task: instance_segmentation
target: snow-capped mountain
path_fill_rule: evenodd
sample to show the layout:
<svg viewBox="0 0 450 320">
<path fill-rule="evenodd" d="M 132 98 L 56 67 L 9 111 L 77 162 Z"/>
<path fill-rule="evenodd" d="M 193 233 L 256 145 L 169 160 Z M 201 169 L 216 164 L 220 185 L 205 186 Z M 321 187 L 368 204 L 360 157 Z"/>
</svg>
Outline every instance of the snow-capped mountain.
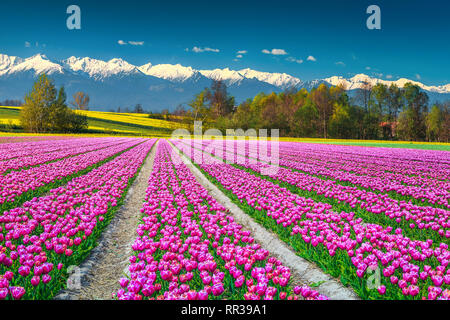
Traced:
<svg viewBox="0 0 450 320">
<path fill-rule="evenodd" d="M 229 86 L 242 81 L 245 77 L 237 71 L 233 70 L 228 69 L 230 68 L 225 68 L 225 69 L 203 70 L 198 71 L 204 76 L 212 80 L 221 80 L 227 83 Z"/>
<path fill-rule="evenodd" d="M 199 72 L 190 67 L 185 67 L 179 64 L 174 65 L 168 64 L 163 64 L 153 65 L 150 63 L 143 65 L 138 68 L 142 73 L 164 79 L 172 81 L 177 81 L 182 82 L 187 80 L 195 76 Z"/>
<path fill-rule="evenodd" d="M 7 70 L 16 65 L 23 62 L 23 59 L 20 58 L 15 56 L 10 56 L 2 54 L 0 54 L 0 75 L 6 72 Z"/>
<path fill-rule="evenodd" d="M 164 108 L 174 109 L 178 104 L 190 102 L 195 95 L 204 88 L 210 86 L 212 80 L 222 80 L 227 84 L 228 90 L 236 99 L 238 103 L 261 92 L 279 92 L 291 88 L 299 89 L 304 88 L 310 89 L 322 83 L 333 85 L 344 84 L 347 90 L 352 91 L 359 89 L 366 83 L 372 84 L 383 83 L 389 85 L 393 82 L 400 87 L 404 86 L 407 81 L 417 85 L 427 92 L 432 100 L 450 100 L 450 84 L 438 86 L 428 86 L 419 82 L 401 78 L 395 81 L 384 80 L 361 74 L 348 78 L 334 76 L 324 79 L 305 81 L 285 73 L 276 73 L 264 72 L 250 69 L 232 70 L 228 68 L 207 70 L 197 70 L 189 66 L 183 66 L 179 64 L 162 64 L 154 65 L 150 63 L 138 66 L 117 58 L 105 61 L 88 57 L 70 57 L 61 61 L 52 61 L 44 55 L 40 54 L 24 59 L 19 57 L 0 54 L 0 100 L 7 99 L 23 99 L 24 95 L 30 90 L 35 79 L 42 73 L 48 74 L 55 82 L 57 86 L 65 86 L 69 98 L 77 91 L 83 91 L 89 93 L 91 100 L 91 108 L 98 110 L 110 110 L 119 107 L 131 107 L 140 102 L 147 110 L 158 111 Z"/>
<path fill-rule="evenodd" d="M 62 61 L 64 67 L 72 71 L 76 72 L 85 73 L 96 80 L 103 80 L 106 78 L 113 76 L 125 76 L 133 74 L 139 74 L 140 72 L 136 66 L 130 64 L 124 60 L 115 58 L 108 61 L 107 62 L 100 60 L 90 58 L 88 57 L 80 58 L 72 57 Z"/>
<path fill-rule="evenodd" d="M 348 79 L 339 76 L 335 76 L 323 79 L 326 82 L 334 86 L 340 85 L 344 85 L 347 90 L 351 90 L 360 89 L 367 83 L 373 86 L 379 83 L 389 86 L 393 83 L 399 87 L 403 88 L 405 84 L 409 82 L 420 87 L 421 89 L 432 92 L 439 93 L 450 93 L 450 84 L 439 86 L 428 86 L 416 81 L 410 80 L 405 78 L 401 78 L 394 81 L 384 80 L 376 78 L 363 74 L 358 74 Z"/>
<path fill-rule="evenodd" d="M 285 73 L 276 73 L 262 72 L 246 68 L 247 69 L 238 70 L 240 74 L 247 78 L 254 78 L 260 81 L 268 83 L 280 88 L 285 89 L 293 87 L 297 87 L 303 84 L 301 80 Z"/>
<path fill-rule="evenodd" d="M 57 73 L 63 74 L 63 67 L 59 64 L 53 62 L 48 59 L 45 55 L 38 54 L 24 60 L 20 58 L 16 57 L 9 57 L 9 59 L 5 57 L 4 60 L 10 62 L 10 66 L 2 71 L 2 75 L 6 74 L 11 75 L 18 73 L 29 72 L 36 74 L 36 75 L 44 73 L 51 75 Z"/>
</svg>

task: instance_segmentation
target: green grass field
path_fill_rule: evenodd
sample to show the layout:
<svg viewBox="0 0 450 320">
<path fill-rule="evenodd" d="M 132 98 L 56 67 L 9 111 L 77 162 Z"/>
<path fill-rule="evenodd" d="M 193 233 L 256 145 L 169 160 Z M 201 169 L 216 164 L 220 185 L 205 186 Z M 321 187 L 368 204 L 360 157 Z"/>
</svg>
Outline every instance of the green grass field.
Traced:
<svg viewBox="0 0 450 320">
<path fill-rule="evenodd" d="M 86 111 L 81 112 L 87 115 L 88 119 L 88 129 L 85 133 L 97 134 L 147 136 L 157 136 L 162 137 L 170 135 L 174 127 L 179 126 L 179 123 L 163 120 L 154 120 L 149 118 L 144 115 L 134 116 L 127 114 L 115 114 L 106 112 Z M 19 127 L 20 123 L 19 119 L 20 113 L 20 107 L 6 107 L 0 106 L 0 131 L 12 131 L 9 127 L 12 125 Z M 20 129 L 12 130 L 17 133 Z"/>
</svg>

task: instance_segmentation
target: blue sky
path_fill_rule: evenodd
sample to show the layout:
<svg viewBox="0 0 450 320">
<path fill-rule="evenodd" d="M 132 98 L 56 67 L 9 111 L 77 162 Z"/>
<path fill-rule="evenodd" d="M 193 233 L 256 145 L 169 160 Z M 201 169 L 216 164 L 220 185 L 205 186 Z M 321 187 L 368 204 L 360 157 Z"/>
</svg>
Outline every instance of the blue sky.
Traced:
<svg viewBox="0 0 450 320">
<path fill-rule="evenodd" d="M 105 60 L 120 57 L 136 65 L 147 63 L 178 63 L 198 69 L 223 68 L 239 69 L 247 67 L 261 71 L 282 72 L 307 80 L 335 75 L 350 76 L 357 73 L 364 73 L 388 79 L 404 77 L 435 85 L 450 83 L 450 25 L 447 18 L 450 13 L 450 2 L 445 0 L 393 0 L 387 1 L 373 0 L 309 1 L 297 0 L 255 1 L 251 0 L 197 1 L 93 1 L 71 0 L 12 1 L 2 0 L 0 4 L 0 53 L 25 57 L 44 52 L 50 59 L 62 59 L 71 56 L 87 56 Z M 67 30 L 66 25 L 66 7 L 75 3 L 81 7 L 81 30 Z M 381 30 L 367 30 L 366 25 L 366 7 L 376 3 L 381 9 Z M 219 51 L 194 52 L 193 47 L 216 49 Z M 143 42 L 143 45 L 130 45 L 129 41 Z M 241 58 L 237 58 L 238 51 L 245 51 Z M 118 40 L 125 41 L 127 45 L 119 45 Z M 310 55 L 315 61 L 307 60 Z M 271 53 L 263 53 L 264 49 Z"/>
</svg>

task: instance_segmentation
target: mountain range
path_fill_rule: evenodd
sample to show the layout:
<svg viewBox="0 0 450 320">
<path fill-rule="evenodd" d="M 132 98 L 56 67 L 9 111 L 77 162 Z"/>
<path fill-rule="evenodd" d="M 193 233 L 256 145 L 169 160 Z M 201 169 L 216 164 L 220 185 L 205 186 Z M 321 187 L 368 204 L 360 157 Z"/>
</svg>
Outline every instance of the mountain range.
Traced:
<svg viewBox="0 0 450 320">
<path fill-rule="evenodd" d="M 450 99 L 450 84 L 438 86 L 428 86 L 416 81 L 402 78 L 395 81 L 382 80 L 363 74 L 358 74 L 350 78 L 337 76 L 321 79 L 305 81 L 285 73 L 275 73 L 263 72 L 250 69 L 234 70 L 229 69 L 199 70 L 177 64 L 161 64 L 155 65 L 148 63 L 141 66 L 136 66 L 118 58 L 104 61 L 87 57 L 79 58 L 73 56 L 61 61 L 52 61 L 41 53 L 25 59 L 19 57 L 0 54 L 0 101 L 6 99 L 14 99 L 23 100 L 25 94 L 30 91 L 33 83 L 40 74 L 45 73 L 53 79 L 57 86 L 64 85 L 69 98 L 77 91 L 84 91 L 91 97 L 90 108 L 94 110 L 116 110 L 119 106 L 123 108 L 127 107 L 131 108 L 138 103 L 142 104 L 145 110 L 160 111 L 165 108 L 172 110 L 179 104 L 186 103 L 192 100 L 194 96 L 204 88 L 211 86 L 211 80 L 223 80 L 227 85 L 229 93 L 235 97 L 238 103 L 261 92 L 279 92 L 291 88 L 299 89 L 303 88 L 310 89 L 322 83 L 333 85 L 344 84 L 348 91 L 352 93 L 361 88 L 365 82 L 372 84 L 380 83 L 389 84 L 394 83 L 402 88 L 407 81 L 417 85 L 429 95 L 431 101 L 442 101 Z"/>
</svg>

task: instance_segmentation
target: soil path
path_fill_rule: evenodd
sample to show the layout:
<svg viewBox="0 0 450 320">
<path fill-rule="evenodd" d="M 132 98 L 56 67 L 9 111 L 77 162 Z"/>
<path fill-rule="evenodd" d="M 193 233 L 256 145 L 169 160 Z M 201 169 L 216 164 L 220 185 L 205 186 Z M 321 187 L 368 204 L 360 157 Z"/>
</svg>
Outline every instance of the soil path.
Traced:
<svg viewBox="0 0 450 320">
<path fill-rule="evenodd" d="M 118 282 L 121 277 L 125 275 L 129 263 L 128 259 L 132 252 L 131 246 L 134 242 L 137 235 L 136 229 L 141 217 L 140 210 L 144 201 L 149 178 L 152 172 L 158 141 L 157 141 L 152 148 L 149 155 L 141 169 L 139 174 L 127 193 L 123 206 L 117 212 L 108 227 L 102 234 L 99 240 L 99 245 L 93 250 L 88 258 L 81 265 L 78 273 L 79 283 L 82 285 L 72 290 L 64 290 L 54 299 L 71 300 L 105 300 L 112 299 L 112 293 L 117 291 L 120 287 Z"/>
<path fill-rule="evenodd" d="M 355 300 L 359 299 L 355 292 L 350 288 L 343 286 L 340 282 L 329 275 L 325 274 L 322 270 L 312 263 L 307 261 L 296 254 L 293 249 L 281 240 L 272 232 L 270 232 L 245 213 L 235 204 L 221 191 L 204 176 L 196 166 L 183 154 L 179 153 L 183 161 L 188 167 L 194 175 L 199 183 L 203 185 L 214 198 L 227 209 L 237 222 L 244 226 L 246 229 L 251 231 L 254 238 L 262 247 L 270 252 L 272 256 L 276 257 L 286 266 L 290 268 L 294 279 L 304 284 L 321 283 L 315 290 L 327 296 L 331 299 L 344 300 Z M 170 141 L 169 142 L 174 150 L 179 151 Z"/>
</svg>

